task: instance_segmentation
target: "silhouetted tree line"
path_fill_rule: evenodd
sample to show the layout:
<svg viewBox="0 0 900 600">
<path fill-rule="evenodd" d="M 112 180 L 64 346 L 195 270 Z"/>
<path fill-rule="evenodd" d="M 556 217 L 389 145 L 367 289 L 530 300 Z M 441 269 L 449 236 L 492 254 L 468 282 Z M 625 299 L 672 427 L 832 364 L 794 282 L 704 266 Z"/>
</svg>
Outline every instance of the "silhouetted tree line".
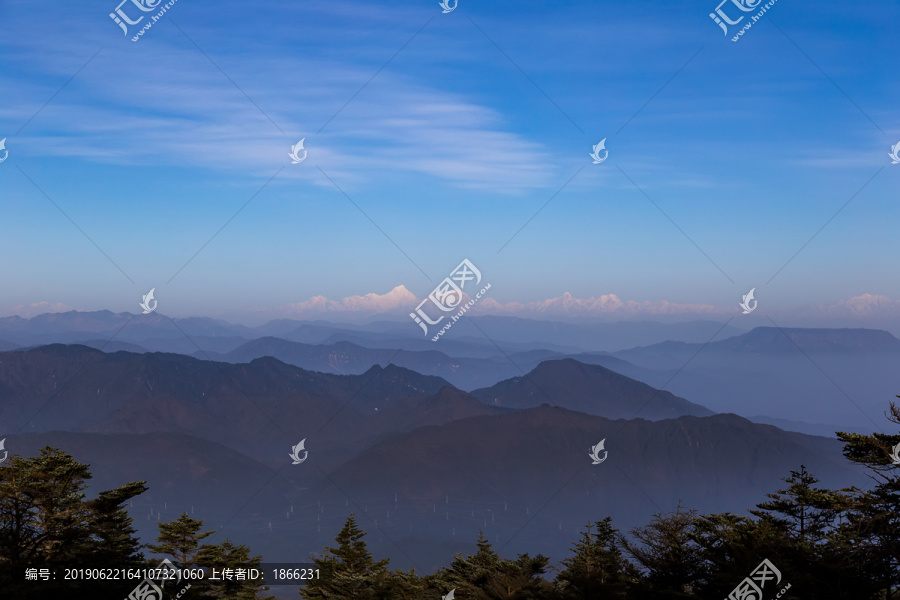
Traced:
<svg viewBox="0 0 900 600">
<path fill-rule="evenodd" d="M 848 460 L 865 466 L 874 483 L 871 489 L 823 489 L 803 466 L 785 479 L 785 488 L 771 493 L 747 517 L 726 513 L 702 515 L 679 506 L 674 512 L 655 514 L 649 524 L 624 534 L 615 528 L 610 518 L 588 523 L 566 558 L 555 566 L 542 554 L 502 558 L 481 534 L 471 556 L 456 555 L 448 566 L 428 575 L 389 568 L 389 559 L 375 561 L 364 540 L 365 535 L 352 513 L 330 547 L 314 559 L 320 578 L 309 580 L 299 594 L 307 600 L 437 600 L 452 591 L 458 600 L 710 600 L 714 599 L 761 600 L 756 595 L 730 595 L 765 558 L 781 572 L 781 582 L 767 581 L 762 598 L 784 600 L 900 600 L 900 471 L 888 456 L 900 435 L 838 433 Z M 147 490 L 144 482 L 132 482 L 89 499 L 84 496 L 90 469 L 59 449 L 46 447 L 36 458 L 13 457 L 7 467 L 0 467 L 0 599 L 125 599 L 137 582 L 77 581 L 24 581 L 25 568 L 57 570 L 67 565 L 134 567 L 155 567 L 160 561 L 145 559 L 125 503 Z M 200 565 L 234 569 L 259 567 L 260 559 L 246 547 L 227 540 L 219 544 L 202 543 L 213 531 L 203 531 L 203 522 L 182 514 L 177 520 L 159 524 L 159 538 L 145 548 L 183 568 Z M 183 581 L 181 600 L 212 598 L 247 600 L 266 598 L 267 586 L 251 581 L 212 582 Z M 900 408 L 892 402 L 887 418 L 900 425 Z M 166 600 L 181 592 L 170 584 L 165 591 Z"/>
<path fill-rule="evenodd" d="M 148 489 L 143 481 L 128 483 L 113 490 L 101 492 L 96 499 L 86 499 L 84 491 L 91 476 L 89 468 L 58 448 L 44 447 L 36 458 L 12 457 L 7 467 L 0 467 L 0 599 L 19 600 L 125 600 L 143 580 L 113 581 L 89 579 L 65 579 L 65 568 L 159 569 L 162 559 L 145 559 L 131 519 L 124 504 Z M 177 520 L 158 524 L 159 533 L 156 544 L 147 544 L 147 549 L 170 560 L 174 567 L 188 569 L 195 566 L 238 569 L 259 568 L 261 556 L 252 556 L 249 548 L 226 540 L 219 544 L 201 543 L 215 531 L 203 531 L 203 522 L 182 514 Z M 196 581 L 185 579 L 179 582 L 173 577 L 168 580 L 157 579 L 153 582 L 162 590 L 165 599 L 194 600 L 210 598 L 245 600 L 275 598 L 263 594 L 268 587 L 249 580 Z M 55 579 L 25 580 L 26 569 L 55 573 Z M 134 595 L 138 600 L 159 600 L 158 596 Z"/>
</svg>

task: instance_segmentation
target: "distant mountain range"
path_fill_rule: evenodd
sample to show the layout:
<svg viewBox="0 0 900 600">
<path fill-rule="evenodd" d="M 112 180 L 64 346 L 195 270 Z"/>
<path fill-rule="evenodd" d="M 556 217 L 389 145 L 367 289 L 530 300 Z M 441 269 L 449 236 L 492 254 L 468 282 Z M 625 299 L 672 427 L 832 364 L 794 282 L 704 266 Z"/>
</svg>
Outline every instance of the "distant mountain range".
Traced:
<svg viewBox="0 0 900 600">
<path fill-rule="evenodd" d="M 543 362 L 527 375 L 500 382 L 493 386 L 473 391 L 472 395 L 488 404 L 514 408 L 531 408 L 547 404 L 613 419 L 632 419 L 638 417 L 653 420 L 665 419 L 688 415 L 695 416 L 712 416 L 712 411 L 662 390 L 658 390 L 598 365 L 587 365 L 571 359 Z"/>
<path fill-rule="evenodd" d="M 281 461 L 270 452 L 329 426 L 331 432 L 340 431 L 340 438 L 323 434 L 325 446 L 351 445 L 381 432 L 363 418 L 407 397 L 430 397 L 451 384 L 437 377 L 424 376 L 393 365 L 383 368 L 376 366 L 359 376 L 338 376 L 306 371 L 268 357 L 237 365 L 204 361 L 182 355 L 157 353 L 137 354 L 122 352 L 107 354 L 87 347 L 56 344 L 29 350 L 0 353 L 0 418 L 5 430 L 37 432 L 57 430 L 106 433 L 180 432 L 218 442 L 262 460 Z"/>
<path fill-rule="evenodd" d="M 322 321 L 304 321 L 281 319 L 253 328 L 208 318 L 170 318 L 158 313 L 146 315 L 105 311 L 87 312 L 70 311 L 63 313 L 49 313 L 26 319 L 19 317 L 0 318 L 0 339 L 19 346 L 30 346 L 54 343 L 78 343 L 101 340 L 136 344 L 148 350 L 193 353 L 199 350 L 226 353 L 249 341 L 264 337 L 275 337 L 307 344 L 330 344 L 338 342 L 352 342 L 365 347 L 402 349 L 411 351 L 438 350 L 437 345 L 425 336 L 411 320 L 377 321 L 365 325 L 335 324 Z M 571 324 L 504 317 L 486 316 L 472 318 L 477 328 L 470 323 L 453 329 L 458 332 L 441 340 L 439 350 L 454 356 L 469 357 L 501 356 L 493 342 L 503 342 L 505 351 L 550 350 L 568 352 L 617 350 L 671 340 L 704 342 L 723 326 L 715 321 L 698 321 L 686 323 L 632 322 Z M 738 329 L 726 327 L 720 335 L 740 334 Z"/>
<path fill-rule="evenodd" d="M 56 345 L 0 353 L 0 434 L 12 454 L 31 455 L 44 443 L 62 447 L 92 465 L 98 489 L 137 479 L 150 480 L 152 492 L 134 502 L 138 525 L 146 536 L 153 530 L 155 518 L 172 519 L 183 510 L 205 516 L 211 526 L 265 554 L 268 560 L 295 559 L 298 552 L 313 553 L 329 542 L 350 510 L 358 513 L 374 550 L 393 555 L 395 565 L 428 568 L 446 559 L 447 548 L 468 549 L 479 528 L 510 551 L 527 551 L 538 541 L 558 557 L 564 555 L 576 531 L 588 520 L 611 515 L 622 529 L 646 522 L 651 513 L 672 509 L 679 498 L 696 509 L 742 512 L 777 487 L 789 470 L 803 464 L 827 485 L 863 484 L 864 478 L 844 461 L 837 441 L 788 432 L 731 415 L 713 415 L 706 408 L 601 367 L 569 359 L 544 361 L 530 372 L 469 394 L 440 379 L 393 365 L 372 367 L 359 375 L 338 375 L 305 370 L 268 357 L 235 364 L 164 353 L 104 353 L 88 347 Z M 287 453 L 303 438 L 310 455 L 301 465 L 293 465 Z M 588 451 L 603 439 L 609 459 L 592 466 Z M 417 550 L 397 553 L 397 544 Z"/>
<path fill-rule="evenodd" d="M 0 319 L 0 349 L 8 350 L 54 342 L 79 343 L 105 351 L 174 352 L 208 360 L 238 363 L 269 356 L 304 369 L 336 374 L 361 375 L 374 365 L 385 366 L 391 363 L 442 379 L 467 392 L 492 386 L 503 380 L 520 377 L 544 361 L 569 357 L 587 364 L 595 364 L 721 412 L 729 412 L 815 434 L 842 428 L 861 432 L 877 429 L 885 403 L 894 397 L 899 382 L 891 375 L 896 369 L 900 341 L 888 332 L 864 329 L 811 329 L 760 327 L 745 333 L 725 327 L 713 322 L 671 324 L 640 322 L 570 324 L 501 317 L 464 318 L 451 336 L 437 344 L 424 337 L 412 322 L 382 321 L 361 325 L 279 319 L 255 328 L 204 318 L 172 319 L 156 313 L 148 315 L 115 314 L 107 311 L 80 313 L 72 311 L 24 319 L 17 317 Z"/>
<path fill-rule="evenodd" d="M 720 306 L 675 303 L 663 300 L 649 301 L 624 300 L 615 294 L 604 294 L 598 297 L 578 298 L 567 292 L 558 297 L 524 303 L 516 302 L 501 302 L 490 296 L 484 298 L 471 312 L 472 317 L 494 316 L 543 321 L 627 320 L 650 319 L 673 322 L 695 319 L 721 319 L 736 314 L 737 305 Z M 362 323 L 376 319 L 405 320 L 410 310 L 422 300 L 401 284 L 384 294 L 370 293 L 331 300 L 320 294 L 306 301 L 272 307 L 258 307 L 238 313 L 243 318 L 251 318 L 258 322 L 263 319 L 289 319 L 310 321 L 323 319 Z M 854 297 L 837 300 L 829 304 L 812 304 L 777 314 L 779 319 L 783 316 L 798 325 L 821 325 L 824 320 L 835 326 L 859 326 L 888 329 L 900 333 L 900 301 L 885 296 L 863 293 Z M 16 307 L 17 314 L 32 315 L 49 310 L 60 312 L 69 309 L 64 304 L 40 302 Z"/>
<path fill-rule="evenodd" d="M 463 390 L 473 390 L 494 385 L 502 380 L 522 376 L 543 361 L 570 357 L 587 364 L 596 364 L 657 388 L 664 388 L 682 397 L 693 399 L 720 412 L 735 412 L 751 419 L 817 435 L 832 435 L 837 428 L 858 431 L 874 430 L 885 405 L 900 388 L 900 382 L 893 376 L 900 356 L 900 340 L 883 331 L 852 329 L 780 329 L 768 327 L 709 343 L 666 342 L 612 353 L 570 353 L 548 350 L 532 350 L 476 359 L 455 357 L 437 351 L 375 350 L 344 342 L 325 345 L 298 345 L 275 339 L 255 340 L 228 354 L 204 356 L 234 362 L 270 355 L 304 368 L 339 373 L 360 373 L 369 364 L 387 364 L 387 360 L 424 374 L 439 376 Z"/>
<path fill-rule="evenodd" d="M 522 373 L 516 365 L 505 359 L 452 357 L 436 350 L 412 351 L 383 348 L 368 348 L 349 342 L 338 342 L 331 344 L 307 344 L 271 337 L 266 337 L 249 342 L 227 353 L 197 352 L 192 355 L 198 358 L 231 362 L 247 362 L 260 357 L 270 356 L 305 369 L 334 374 L 361 374 L 374 365 L 384 366 L 390 363 L 416 371 L 423 374 L 441 377 L 459 388 L 468 390 L 493 384 L 502 379 Z"/>
<path fill-rule="evenodd" d="M 378 321 L 363 326 L 281 319 L 253 328 L 208 318 L 172 319 L 157 313 L 138 315 L 105 311 L 49 313 L 28 319 L 17 317 L 0 318 L 0 342 L 6 349 L 52 343 L 131 344 L 150 351 L 173 351 L 169 344 L 185 349 L 182 353 L 193 353 L 201 350 L 228 354 L 250 341 L 275 338 L 311 345 L 328 345 L 347 341 L 367 348 L 417 351 L 426 350 L 445 352 L 452 356 L 481 356 L 485 348 L 501 341 L 507 352 L 545 351 L 573 353 L 598 351 L 623 353 L 627 350 L 658 355 L 692 351 L 707 346 L 715 350 L 754 352 L 792 351 L 797 346 L 812 352 L 900 352 L 900 341 L 888 332 L 868 329 L 825 329 L 758 327 L 748 333 L 713 321 L 700 321 L 672 324 L 644 321 L 576 324 L 505 317 L 478 317 L 471 319 L 485 335 L 473 335 L 475 328 L 470 328 L 456 339 L 441 340 L 440 346 L 423 337 L 411 321 Z M 447 348 L 478 346 L 456 355 Z"/>
<path fill-rule="evenodd" d="M 900 341 L 885 331 L 859 329 L 808 329 L 761 327 L 745 333 L 712 322 L 585 324 L 548 323 L 504 317 L 465 319 L 438 345 L 423 337 L 413 323 L 382 321 L 366 325 L 280 320 L 251 328 L 212 319 L 186 319 L 101 312 L 0 319 L 0 434 L 11 454 L 30 455 L 45 443 L 62 447 L 93 466 L 97 489 L 146 478 L 152 489 L 133 508 L 142 535 L 152 535 L 156 521 L 192 511 L 272 560 L 290 560 L 328 545 L 350 510 L 358 513 L 374 550 L 394 557 L 394 564 L 429 569 L 456 551 L 468 551 L 479 529 L 507 552 L 541 548 L 562 557 L 583 522 L 611 515 L 622 529 L 647 522 L 650 514 L 672 509 L 679 499 L 700 510 L 743 513 L 802 463 L 828 486 L 865 485 L 860 473 L 844 461 L 837 440 L 793 432 L 833 435 L 835 429 L 873 432 L 886 425 L 880 414 L 899 391 Z M 310 455 L 301 465 L 290 464 L 289 450 L 302 439 Z M 602 439 L 609 455 L 603 463 L 593 466 L 587 453 Z"/>
<path fill-rule="evenodd" d="M 900 341 L 888 332 L 863 329 L 808 329 L 761 327 L 742 335 L 705 344 L 668 342 L 612 353 L 640 371 L 640 375 L 622 371 L 653 386 L 661 386 L 719 412 L 733 412 L 807 423 L 835 423 L 834 429 L 876 431 L 888 425 L 883 415 L 886 406 L 900 391 L 900 379 L 897 375 L 900 362 Z M 580 355 L 578 359 L 588 362 L 590 356 Z"/>
<path fill-rule="evenodd" d="M 270 357 L 235 364 L 206 361 L 178 354 L 117 352 L 108 354 L 88 347 L 56 344 L 0 354 L 0 420 L 10 429 L 138 433 L 176 431 L 197 435 L 225 444 L 241 444 L 265 430 L 308 431 L 334 419 L 353 432 L 365 415 L 390 415 L 396 404 L 409 399 L 424 399 L 438 394 L 484 412 L 504 408 L 523 408 L 548 403 L 611 418 L 631 417 L 643 405 L 641 417 L 653 419 L 712 414 L 709 410 L 599 366 L 582 364 L 570 359 L 543 363 L 530 373 L 478 391 L 471 396 L 452 387 L 446 380 L 393 365 L 373 366 L 361 375 L 334 375 L 297 368 Z"/>
<path fill-rule="evenodd" d="M 672 365 L 678 362 L 679 355 L 708 350 L 713 354 L 774 354 L 803 352 L 812 353 L 846 353 L 869 354 L 879 353 L 900 354 L 900 340 L 885 331 L 865 329 L 823 329 L 758 327 L 747 333 L 705 344 L 670 341 L 616 352 L 616 356 L 625 357 L 632 356 L 644 359 L 651 357 L 670 359 Z"/>
</svg>

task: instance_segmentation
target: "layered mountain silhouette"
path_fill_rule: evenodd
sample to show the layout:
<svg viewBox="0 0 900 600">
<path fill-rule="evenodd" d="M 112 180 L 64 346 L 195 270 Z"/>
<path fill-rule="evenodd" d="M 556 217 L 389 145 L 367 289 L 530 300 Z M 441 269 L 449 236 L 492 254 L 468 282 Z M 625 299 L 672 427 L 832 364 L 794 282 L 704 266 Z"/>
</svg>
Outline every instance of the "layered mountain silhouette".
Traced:
<svg viewBox="0 0 900 600">
<path fill-rule="evenodd" d="M 428 397 L 451 385 L 439 378 L 426 376 L 392 365 L 383 368 L 376 366 L 357 376 L 338 376 L 306 371 L 268 357 L 237 365 L 202 360 L 175 354 L 118 352 L 109 354 L 87 347 L 54 345 L 0 354 L 0 418 L 5 430 L 34 432 L 57 430 L 111 433 L 183 432 L 230 446 L 264 460 L 274 461 L 274 448 L 319 431 L 326 446 L 350 445 L 373 434 L 369 424 L 363 424 L 365 416 L 407 397 Z"/>
<path fill-rule="evenodd" d="M 364 415 L 386 410 L 401 400 L 428 398 L 451 386 L 446 380 L 389 364 L 385 367 L 375 366 L 360 375 L 335 375 L 301 369 L 267 356 L 238 364 L 206 361 L 178 354 L 117 352 L 108 354 L 90 347 L 54 345 L 0 354 L 0 417 L 9 427 L 35 431 L 59 429 L 102 432 L 144 433 L 154 431 L 178 431 L 197 434 L 225 444 L 248 439 L 268 429 L 313 430 L 336 418 L 341 426 L 354 432 Z M 473 407 L 479 398 L 488 406 L 522 409 L 548 403 L 616 419 L 639 415 L 655 419 L 686 415 L 711 415 L 709 410 L 601 367 L 567 360 L 544 362 L 526 376 L 514 378 L 475 392 L 470 399 L 462 392 L 452 397 Z"/>
<path fill-rule="evenodd" d="M 529 408 L 547 404 L 614 419 L 639 417 L 656 420 L 686 415 L 705 416 L 712 415 L 712 411 L 662 390 L 657 390 L 645 384 L 598 365 L 588 365 L 572 359 L 564 359 L 543 362 L 527 375 L 501 382 L 491 387 L 472 391 L 473 395 L 489 404 L 514 408 Z"/>
<path fill-rule="evenodd" d="M 672 499 L 683 498 L 722 510 L 747 506 L 747 485 L 767 490 L 799 462 L 826 478 L 835 475 L 853 478 L 853 469 L 844 466 L 838 441 L 779 430 L 772 426 L 756 424 L 733 414 L 660 420 L 610 420 L 557 407 L 543 406 L 504 414 L 469 417 L 440 426 L 425 426 L 391 438 L 342 465 L 331 475 L 336 483 L 363 496 L 395 492 L 422 499 L 423 507 L 448 495 L 474 502 L 530 501 L 538 506 L 561 488 L 568 495 L 579 496 L 589 484 L 634 492 L 620 495 L 622 507 L 644 494 L 648 495 L 641 500 L 668 508 Z M 600 465 L 593 465 L 588 452 L 603 438 L 609 457 Z M 627 485 L 621 470 L 634 478 L 634 486 Z M 571 479 L 576 473 L 585 476 Z"/>
<path fill-rule="evenodd" d="M 476 317 L 478 325 L 491 339 L 504 341 L 513 344 L 527 344 L 541 339 L 540 348 L 568 347 L 567 353 L 575 353 L 581 351 L 612 351 L 657 343 L 669 340 L 702 343 L 714 335 L 731 336 L 740 334 L 744 330 L 712 320 L 701 320 L 679 323 L 666 323 L 654 321 L 582 322 L 573 323 L 498 316 Z"/>
<path fill-rule="evenodd" d="M 868 329 L 809 329 L 761 327 L 741 335 L 704 344 L 668 342 L 616 352 L 613 356 L 623 359 L 636 368 L 631 375 L 653 386 L 664 385 L 675 393 L 691 399 L 719 412 L 733 412 L 749 416 L 798 422 L 798 427 L 803 428 L 803 423 L 834 423 L 833 429 L 871 431 L 878 428 L 884 407 L 897 393 L 896 367 L 900 359 L 900 341 L 888 332 Z M 821 431 L 821 427 L 815 426 L 806 430 Z"/>
<path fill-rule="evenodd" d="M 235 363 L 248 362 L 256 358 L 270 356 L 284 362 L 309 370 L 338 374 L 362 374 L 374 365 L 384 366 L 390 363 L 410 369 L 422 374 L 440 377 L 460 388 L 469 390 L 489 385 L 519 373 L 516 365 L 507 360 L 464 358 L 454 358 L 436 350 L 414 351 L 384 348 L 368 348 L 349 342 L 339 342 L 331 344 L 306 344 L 273 337 L 264 337 L 247 343 L 228 353 L 194 353 L 196 357 Z"/>
<path fill-rule="evenodd" d="M 221 337 L 228 336 L 255 336 L 252 329 L 221 320 L 202 317 L 185 318 L 173 320 L 156 312 L 150 314 L 114 313 L 106 310 L 89 312 L 71 311 L 60 313 L 47 313 L 26 319 L 17 316 L 0 318 L 0 335 L 23 345 L 34 345 L 42 343 L 67 342 L 82 339 L 100 338 L 107 339 L 117 338 L 132 341 L 136 339 L 193 336 Z"/>
<path fill-rule="evenodd" d="M 280 319 L 254 328 L 206 318 L 171 319 L 158 314 L 140 315 L 102 311 L 87 314 L 73 311 L 24 319 L 17 317 L 0 318 L 0 348 L 28 347 L 51 341 L 76 342 L 109 352 L 173 352 L 203 359 L 236 363 L 271 356 L 304 369 L 336 374 L 362 375 L 372 366 L 391 363 L 443 379 L 467 391 L 485 388 L 530 371 L 544 361 L 569 357 L 588 364 L 596 364 L 721 412 L 733 412 L 758 420 L 818 434 L 841 427 L 856 431 L 870 431 L 897 387 L 890 374 L 897 367 L 899 340 L 885 331 L 858 329 L 811 329 L 762 327 L 723 339 L 735 330 L 725 329 L 711 342 L 712 322 L 670 324 L 639 322 L 576 325 L 503 317 L 480 317 L 454 329 L 454 337 L 433 344 L 411 322 L 383 321 L 360 325 Z M 614 348 L 628 341 L 652 342 L 613 352 L 585 352 L 584 348 Z"/>
<path fill-rule="evenodd" d="M 709 355 L 767 355 L 794 354 L 800 352 L 815 354 L 900 354 L 900 340 L 887 331 L 867 329 L 822 329 L 759 327 L 745 334 L 703 344 L 672 341 L 615 352 L 617 356 L 638 364 L 652 363 L 654 367 L 659 367 L 662 361 L 667 361 L 670 366 L 678 363 L 681 356 L 702 351 Z"/>
<path fill-rule="evenodd" d="M 148 350 L 192 354 L 199 350 L 226 353 L 250 341 L 265 337 L 275 337 L 306 344 L 329 344 L 351 342 L 367 348 L 403 349 L 409 351 L 431 351 L 439 348 L 406 316 L 414 302 L 395 320 L 376 321 L 365 324 L 334 323 L 318 320 L 276 319 L 255 328 L 206 317 L 171 318 L 158 311 L 150 314 L 114 313 L 109 311 L 48 313 L 27 319 L 18 316 L 0 318 L 0 338 L 23 347 L 54 343 L 83 343 L 89 340 L 112 340 L 136 344 Z M 476 358 L 503 358 L 504 353 L 545 350 L 567 353 L 590 351 L 613 351 L 675 339 L 690 342 L 704 342 L 717 331 L 724 335 L 735 335 L 741 330 L 712 321 L 696 321 L 684 323 L 665 323 L 650 321 L 633 321 L 610 323 L 566 323 L 497 316 L 471 317 L 471 322 L 456 328 L 441 340 L 439 350 L 452 356 Z M 497 350 L 495 342 L 502 344 L 503 352 Z"/>
<path fill-rule="evenodd" d="M 33 455 L 44 443 L 64 448 L 92 466 L 98 489 L 137 479 L 150 480 L 151 493 L 136 502 L 137 524 L 146 537 L 154 532 L 153 518 L 168 519 L 192 510 L 275 562 L 320 550 L 333 536 L 349 512 L 357 512 L 374 550 L 393 556 L 395 565 L 426 569 L 443 561 L 448 547 L 462 549 L 481 531 L 510 550 L 529 551 L 537 542 L 560 557 L 585 521 L 611 515 L 622 529 L 645 522 L 652 513 L 673 509 L 679 498 L 697 509 L 743 511 L 776 487 L 789 470 L 803 464 L 827 485 L 863 483 L 859 475 L 844 463 L 837 441 L 783 431 L 732 415 L 712 415 L 708 409 L 601 367 L 568 359 L 544 361 L 527 374 L 467 394 L 443 380 L 391 364 L 371 367 L 359 375 L 341 375 L 305 370 L 268 356 L 234 364 L 165 353 L 102 352 L 85 346 L 56 344 L 0 353 L 0 435 L 13 455 Z M 602 464 L 591 465 L 590 448 L 603 439 L 609 455 Z M 287 454 L 303 438 L 308 459 L 295 466 Z"/>
</svg>

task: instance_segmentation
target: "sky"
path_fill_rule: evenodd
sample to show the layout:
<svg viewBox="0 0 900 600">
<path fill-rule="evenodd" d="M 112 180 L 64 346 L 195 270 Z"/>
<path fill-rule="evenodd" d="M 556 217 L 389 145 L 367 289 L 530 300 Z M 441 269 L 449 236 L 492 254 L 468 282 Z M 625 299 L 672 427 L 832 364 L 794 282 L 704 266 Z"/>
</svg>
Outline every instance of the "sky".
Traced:
<svg viewBox="0 0 900 600">
<path fill-rule="evenodd" d="M 492 301 L 529 304 L 556 297 L 595 298 L 612 294 L 624 301 L 734 307 L 751 287 L 767 309 L 788 311 L 812 304 L 833 305 L 863 296 L 900 301 L 896 238 L 900 168 L 888 155 L 900 139 L 900 84 L 895 25 L 900 19 L 900 5 L 871 2 L 816 4 L 779 0 L 736 41 L 730 39 L 759 9 L 742 13 L 731 0 L 721 8 L 732 19 L 747 16 L 726 35 L 710 18 L 717 2 L 460 2 L 446 14 L 436 0 L 411 2 L 176 2 L 135 42 L 130 40 L 151 17 L 129 0 L 120 7 L 132 20 L 148 15 L 125 34 L 110 17 L 118 3 L 93 0 L 45 5 L 1 0 L 0 7 L 0 134 L 9 153 L 0 169 L 0 315 L 24 314 L 30 305 L 137 312 L 141 296 L 153 287 L 165 313 L 180 316 L 232 315 L 324 298 L 385 294 L 400 285 L 423 298 L 466 257 L 491 281 Z M 592 147 L 605 138 L 607 159 L 593 165 Z M 303 138 L 306 159 L 293 165 L 288 153 Z"/>
</svg>

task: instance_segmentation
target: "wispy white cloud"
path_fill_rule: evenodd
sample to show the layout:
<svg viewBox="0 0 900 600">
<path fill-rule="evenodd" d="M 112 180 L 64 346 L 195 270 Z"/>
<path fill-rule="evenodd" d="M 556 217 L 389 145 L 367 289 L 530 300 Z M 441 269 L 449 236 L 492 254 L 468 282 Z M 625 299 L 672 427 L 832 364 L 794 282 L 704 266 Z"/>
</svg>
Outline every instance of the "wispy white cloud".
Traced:
<svg viewBox="0 0 900 600">
<path fill-rule="evenodd" d="M 272 307 L 253 307 L 245 311 L 257 317 L 302 319 L 309 318 L 321 318 L 331 316 L 358 316 L 367 317 L 385 313 L 408 312 L 418 303 L 418 299 L 401 284 L 385 294 L 371 293 L 346 297 L 338 301 L 330 300 L 323 296 L 316 296 L 306 301 Z"/>
<path fill-rule="evenodd" d="M 507 303 L 499 303 L 490 298 L 484 300 L 472 310 L 478 314 L 483 314 L 537 318 L 583 318 L 606 317 L 632 318 L 639 316 L 705 315 L 707 316 L 734 313 L 733 307 L 725 308 L 704 304 L 688 304 L 672 303 L 664 300 L 650 301 L 623 300 L 615 294 L 611 294 L 579 299 L 566 292 L 563 296 L 525 304 L 513 302 Z"/>
<path fill-rule="evenodd" d="M 611 318 L 618 319 L 629 319 L 645 317 L 716 317 L 740 313 L 737 303 L 722 306 L 700 303 L 678 303 L 665 300 L 625 300 L 614 294 L 605 294 L 597 297 L 577 298 L 567 292 L 561 296 L 528 303 L 500 302 L 488 296 L 480 300 L 470 311 L 471 315 L 507 316 L 542 320 Z M 363 296 L 351 296 L 338 300 L 330 300 L 323 296 L 317 296 L 302 302 L 269 308 L 255 307 L 247 311 L 257 316 L 304 318 L 324 318 L 337 315 L 362 318 L 383 315 L 405 316 L 422 300 L 400 285 L 385 294 L 369 293 Z M 819 319 L 820 324 L 832 319 L 891 319 L 900 317 L 900 301 L 882 295 L 862 294 L 851 298 L 839 300 L 833 303 L 809 305 L 796 310 L 783 309 L 777 313 L 793 318 Z"/>
<path fill-rule="evenodd" d="M 310 155 L 304 165 L 285 170 L 281 177 L 308 179 L 324 185 L 331 185 L 314 166 L 350 185 L 381 180 L 386 172 L 428 176 L 462 187 L 509 193 L 549 185 L 556 170 L 551 152 L 538 143 L 512 131 L 501 115 L 473 97 L 426 85 L 386 71 L 328 122 L 372 74 L 369 68 L 354 63 L 278 58 L 266 63 L 267 78 L 260 77 L 259 61 L 226 61 L 229 74 L 253 102 L 224 77 L 202 54 L 156 43 L 152 61 L 124 69 L 122 55 L 100 54 L 80 76 L 77 94 L 60 94 L 14 142 L 24 155 L 74 157 L 112 164 L 159 166 L 179 165 L 241 172 L 263 178 L 289 162 L 287 152 L 303 136 Z M 28 59 L 35 72 L 57 73 L 49 55 L 39 54 Z M 27 120 L 33 103 L 24 103 L 9 114 L 11 120 Z M 52 93 L 51 85 L 34 85 L 25 95 L 35 99 Z M 315 134 L 327 122 L 327 129 Z"/>
<path fill-rule="evenodd" d="M 484 298 L 470 310 L 472 315 L 494 315 L 541 319 L 558 319 L 615 317 L 624 319 L 641 316 L 702 315 L 710 316 L 734 313 L 734 307 L 725 308 L 702 304 L 682 304 L 665 301 L 643 301 L 623 300 L 614 294 L 580 299 L 566 293 L 562 296 L 537 302 L 525 303 L 512 302 L 501 303 L 489 297 Z M 363 318 L 381 315 L 406 316 L 421 300 L 401 285 L 382 295 L 371 293 L 361 296 L 351 296 L 338 300 L 330 300 L 323 296 L 317 296 L 302 302 L 269 308 L 255 307 L 247 311 L 257 317 L 264 316 L 271 318 L 325 318 L 332 316 Z M 464 302 L 469 301 L 464 293 Z"/>
</svg>

